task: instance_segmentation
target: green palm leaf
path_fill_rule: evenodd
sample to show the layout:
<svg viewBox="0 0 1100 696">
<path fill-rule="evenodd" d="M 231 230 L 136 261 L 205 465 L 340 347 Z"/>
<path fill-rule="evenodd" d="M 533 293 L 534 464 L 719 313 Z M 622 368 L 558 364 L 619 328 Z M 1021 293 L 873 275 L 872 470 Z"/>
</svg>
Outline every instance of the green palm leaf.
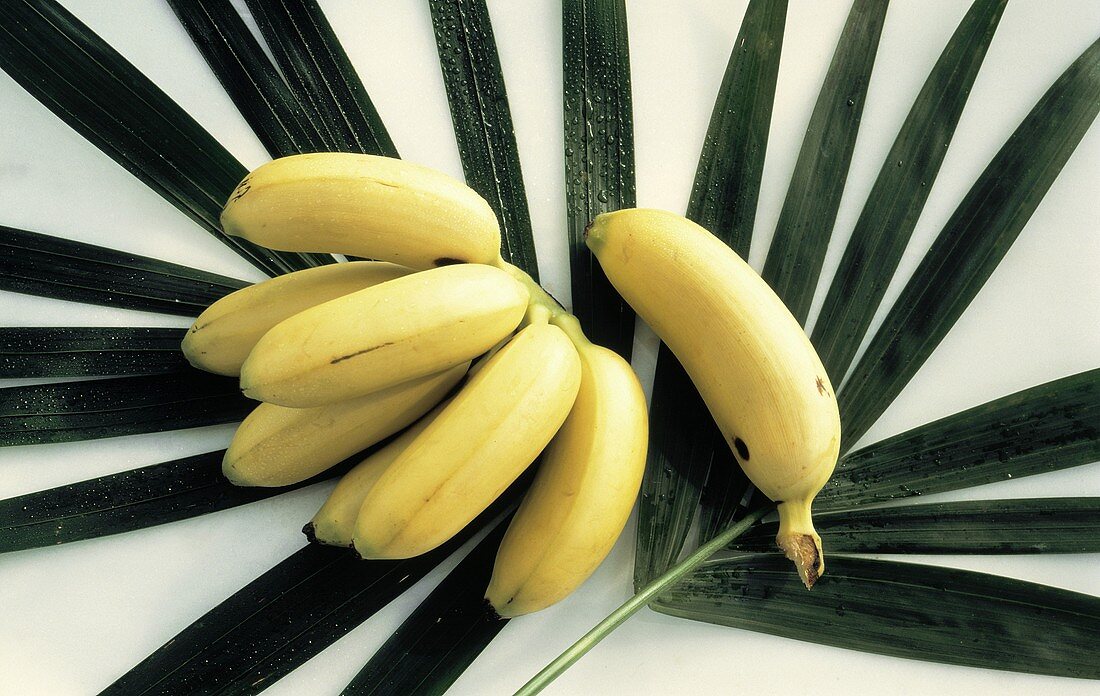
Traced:
<svg viewBox="0 0 1100 696">
<path fill-rule="evenodd" d="M 889 0 L 854 0 L 809 123 L 764 267 L 761 275 L 784 301 L 801 324 L 806 321 L 844 188 Z"/>
<path fill-rule="evenodd" d="M 186 330 L 171 328 L 88 327 L 59 328 L 44 327 L 2 327 L 0 331 L 0 378 L 106 376 L 156 374 L 183 370 L 189 365 L 179 348 Z"/>
<path fill-rule="evenodd" d="M 1017 237 L 1100 110 L 1100 40 L 1092 45 L 1056 80 L 986 168 L 950 218 L 891 309 L 839 394 L 845 444 L 849 447 L 863 435 L 919 369 L 973 299 Z"/>
<path fill-rule="evenodd" d="M 1100 665 L 1094 657 L 1100 635 L 1100 598 L 1007 578 L 956 569 L 831 555 L 827 574 L 808 593 L 780 554 L 757 554 L 709 562 L 650 606 L 662 613 L 860 651 L 945 663 L 1080 678 L 1100 678 Z"/>
<path fill-rule="evenodd" d="M 760 184 L 780 56 L 787 5 L 786 0 L 751 0 L 734 44 L 703 145 L 687 216 L 707 228 L 743 254 L 747 252 Z M 691 380 L 664 344 L 659 349 L 650 410 L 650 435 L 649 454 L 639 507 L 634 579 L 636 588 L 646 584 L 675 560 L 685 541 L 700 498 L 703 483 L 710 469 L 737 469 L 736 463 Z"/>
<path fill-rule="evenodd" d="M 188 216 L 257 267 L 274 274 L 316 265 L 302 255 L 271 251 L 221 232 L 217 221 L 223 204 L 247 170 L 192 118 L 108 44 L 53 0 L 14 0 L 0 5 L 0 67 L 60 118 Z"/>
<path fill-rule="evenodd" d="M 4 290 L 65 300 L 186 316 L 197 316 L 210 304 L 232 292 L 248 286 L 247 282 L 168 262 L 42 234 L 0 226 L 0 290 Z"/>
<path fill-rule="evenodd" d="M 197 427 L 241 420 L 256 404 L 241 395 L 237 380 L 188 368 L 172 373 L 0 388 L 0 447 L 66 442 Z"/>
<path fill-rule="evenodd" d="M 529 211 L 510 111 L 489 15 L 485 0 L 428 0 L 442 72 L 457 141 L 467 184 L 485 198 L 496 213 L 502 232 L 503 257 L 538 280 L 538 272 Z"/>
<path fill-rule="evenodd" d="M 566 214 L 572 284 L 573 311 L 591 340 L 616 351 L 629 360 L 632 351 L 635 314 L 614 289 L 584 242 L 585 227 L 600 213 L 636 206 L 633 123 L 626 8 L 624 0 L 566 0 L 563 4 L 563 48 Z"/>
<path fill-rule="evenodd" d="M 829 553 L 1012 554 L 1059 553 L 1100 553 L 1100 498 L 1037 498 L 1030 499 L 967 501 L 848 510 L 814 515 L 814 525 Z M 731 545 L 732 550 L 763 552 L 774 551 L 778 522 L 755 526 Z"/>
<path fill-rule="evenodd" d="M 854 229 L 814 327 L 812 340 L 833 383 L 840 385 L 894 273 L 929 194 L 1007 0 L 977 0 L 964 17 L 925 82 L 891 148 Z"/>
<path fill-rule="evenodd" d="M 1100 459 L 1100 369 L 1095 369 L 1018 392 L 913 429 L 842 457 L 832 478 L 815 502 L 816 509 L 838 509 L 918 495 L 943 492 L 1087 464 Z"/>
</svg>

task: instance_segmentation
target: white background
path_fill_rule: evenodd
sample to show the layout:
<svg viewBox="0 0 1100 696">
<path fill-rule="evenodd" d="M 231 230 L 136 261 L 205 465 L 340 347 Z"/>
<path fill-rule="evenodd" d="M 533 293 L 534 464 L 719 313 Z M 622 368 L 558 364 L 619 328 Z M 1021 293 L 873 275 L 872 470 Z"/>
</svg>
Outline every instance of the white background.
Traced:
<svg viewBox="0 0 1100 696">
<path fill-rule="evenodd" d="M 47 695 L 97 692 L 210 608 L 301 545 L 300 527 L 322 502 L 329 486 L 320 486 L 237 509 L 121 536 L 0 556 L 0 693 Z M 1096 366 L 1100 348 L 1100 127 L 1094 125 L 1001 265 L 941 346 L 865 439 L 866 443 L 1008 393 Z M 647 610 L 633 618 L 556 682 L 547 693 L 691 693 L 944 694 L 1096 694 L 1096 684 L 922 663 L 851 652 L 666 617 Z M 109 246 L 253 280 L 259 274 L 75 133 L 0 72 L 0 223 Z M 629 0 L 639 205 L 683 211 L 716 93 L 746 2 Z M 1100 4 L 1092 0 L 1013 0 L 1004 15 L 899 274 L 907 276 L 975 178 L 1048 86 L 1100 33 Z M 329 0 L 323 4 L 404 158 L 462 176 L 425 2 Z M 561 119 L 560 7 L 555 1 L 489 2 L 515 122 L 543 277 L 553 295 L 567 299 Z M 829 277 L 886 153 L 924 79 L 969 4 L 960 0 L 896 0 L 888 13 L 852 166 L 822 281 Z M 268 158 L 166 6 L 152 0 L 67 0 L 63 3 L 152 78 L 250 168 Z M 751 261 L 760 268 L 814 101 L 850 2 L 791 0 Z M 452 689 L 461 695 L 509 694 L 630 594 L 633 522 L 609 559 L 580 591 L 552 609 L 511 622 Z M 0 499 L 226 446 L 233 427 L 0 450 Z M 442 575 L 437 571 L 327 651 L 268 690 L 272 694 L 336 694 Z M 918 558 L 1100 594 L 1098 555 L 1079 556 Z M 185 326 L 179 319 L 0 293 L 0 324 Z M 1093 465 L 1061 473 L 993 485 L 935 499 L 1100 494 L 1100 467 Z M 642 331 L 635 365 L 648 384 L 655 341 Z"/>
</svg>

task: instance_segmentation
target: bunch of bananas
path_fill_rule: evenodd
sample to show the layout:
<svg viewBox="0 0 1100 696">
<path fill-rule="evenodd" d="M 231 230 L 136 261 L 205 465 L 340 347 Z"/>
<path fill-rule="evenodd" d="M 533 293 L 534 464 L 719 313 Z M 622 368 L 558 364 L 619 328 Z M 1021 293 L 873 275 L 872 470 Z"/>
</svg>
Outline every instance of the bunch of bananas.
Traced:
<svg viewBox="0 0 1100 696">
<path fill-rule="evenodd" d="M 363 155 L 326 153 L 281 158 L 257 169 L 240 183 L 221 214 L 225 232 L 280 251 L 339 253 L 370 258 L 296 272 L 235 292 L 206 309 L 187 334 L 182 350 L 197 368 L 239 377 L 244 394 L 263 402 L 243 421 L 224 457 L 224 474 L 242 486 L 282 486 L 304 481 L 370 447 L 392 438 L 344 476 L 304 531 L 314 542 L 354 548 L 363 558 L 398 559 L 425 553 L 452 538 L 500 496 L 542 453 L 537 472 L 501 543 L 486 597 L 499 616 L 511 617 L 542 609 L 566 596 L 589 576 L 610 550 L 626 522 L 640 485 L 646 457 L 647 415 L 642 389 L 626 360 L 586 339 L 577 321 L 523 272 L 500 258 L 500 232 L 492 208 L 470 188 L 440 173 L 399 160 Z M 613 285 L 669 346 L 695 383 L 738 461 L 757 488 L 779 505 L 779 543 L 809 588 L 824 571 L 823 551 L 810 517 L 810 503 L 833 471 L 841 438 L 836 399 L 823 367 L 801 327 L 766 283 L 730 249 L 697 225 L 672 213 L 635 209 L 600 215 L 589 227 L 585 239 Z"/>
<path fill-rule="evenodd" d="M 224 231 L 273 249 L 347 254 L 377 260 L 342 263 L 296 272 L 235 292 L 209 307 L 189 330 L 181 348 L 195 367 L 239 378 L 243 393 L 262 402 L 240 425 L 224 457 L 223 472 L 241 486 L 286 486 L 310 478 L 376 444 L 385 444 L 345 474 L 305 531 L 313 542 L 354 547 L 363 558 L 394 559 L 420 555 L 446 542 L 479 515 L 542 454 L 535 478 L 502 540 L 486 597 L 500 616 L 511 617 L 541 609 L 568 595 L 596 569 L 623 529 L 639 489 L 646 455 L 647 417 L 643 392 L 627 361 L 587 340 L 578 323 L 526 274 L 500 259 L 500 232 L 493 211 L 478 194 L 446 175 L 399 160 L 362 155 L 327 153 L 281 158 L 258 168 L 240 183 L 221 214 Z"/>
</svg>

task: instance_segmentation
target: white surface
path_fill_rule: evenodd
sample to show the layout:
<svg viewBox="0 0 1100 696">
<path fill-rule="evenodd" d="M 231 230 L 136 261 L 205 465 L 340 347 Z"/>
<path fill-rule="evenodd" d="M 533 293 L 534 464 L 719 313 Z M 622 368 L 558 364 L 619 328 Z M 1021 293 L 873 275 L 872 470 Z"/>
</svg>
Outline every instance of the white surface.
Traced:
<svg viewBox="0 0 1100 696">
<path fill-rule="evenodd" d="M 299 530 L 329 490 L 318 487 L 237 509 L 122 536 L 0 556 L 0 694 L 66 695 L 95 693 L 235 590 L 301 545 Z M 1100 353 L 1100 169 L 1100 127 L 1093 126 L 1005 260 L 935 354 L 868 435 L 867 442 L 1041 382 L 1095 367 Z M 806 693 L 809 678 L 816 694 L 969 694 L 1096 694 L 1093 683 L 928 664 L 856 653 L 666 617 L 644 610 L 560 678 L 546 693 Z M 254 279 L 260 275 L 89 144 L 0 72 L 0 223 L 50 233 Z M 630 0 L 639 205 L 683 211 L 709 114 L 746 2 Z M 907 276 L 977 175 L 1053 80 L 1098 36 L 1100 4 L 1092 0 L 1015 0 L 1006 11 L 901 269 Z M 558 2 L 489 0 L 515 122 L 543 276 L 557 298 L 568 296 L 563 220 L 560 27 Z M 462 175 L 434 49 L 426 3 L 328 1 L 323 4 L 404 158 Z M 826 273 L 832 272 L 881 162 L 925 77 L 969 4 L 960 0 L 895 0 L 889 12 Z M 150 0 L 64 0 L 74 11 L 182 105 L 249 167 L 267 157 L 164 3 Z M 850 3 L 792 0 L 751 260 L 761 266 L 814 100 Z M 468 696 L 510 693 L 629 595 L 633 525 L 608 560 L 579 592 L 553 609 L 511 622 L 451 691 Z M 233 431 L 228 427 L 0 451 L 0 498 L 222 447 Z M 337 693 L 441 576 L 438 572 L 267 692 L 274 695 Z M 0 325 L 186 325 L 183 320 L 0 293 Z M 1007 575 L 1100 594 L 1098 555 L 1052 557 L 913 558 Z M 1090 467 L 984 487 L 951 498 L 1100 494 L 1100 467 Z M 642 331 L 636 367 L 649 380 L 655 342 Z"/>
</svg>

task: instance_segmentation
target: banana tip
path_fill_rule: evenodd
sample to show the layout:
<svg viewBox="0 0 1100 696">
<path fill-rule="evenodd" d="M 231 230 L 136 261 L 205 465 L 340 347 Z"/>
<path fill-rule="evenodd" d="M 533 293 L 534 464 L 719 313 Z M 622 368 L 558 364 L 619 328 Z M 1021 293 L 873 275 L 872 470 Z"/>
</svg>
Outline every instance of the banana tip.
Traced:
<svg viewBox="0 0 1100 696">
<path fill-rule="evenodd" d="M 311 521 L 302 527 L 302 532 L 310 544 L 319 543 L 317 537 L 314 523 Z"/>
<path fill-rule="evenodd" d="M 799 575 L 807 589 L 811 588 L 821 576 L 824 570 L 823 556 L 819 541 L 812 534 L 795 534 L 777 537 L 777 543 L 787 558 L 795 563 Z"/>
</svg>

